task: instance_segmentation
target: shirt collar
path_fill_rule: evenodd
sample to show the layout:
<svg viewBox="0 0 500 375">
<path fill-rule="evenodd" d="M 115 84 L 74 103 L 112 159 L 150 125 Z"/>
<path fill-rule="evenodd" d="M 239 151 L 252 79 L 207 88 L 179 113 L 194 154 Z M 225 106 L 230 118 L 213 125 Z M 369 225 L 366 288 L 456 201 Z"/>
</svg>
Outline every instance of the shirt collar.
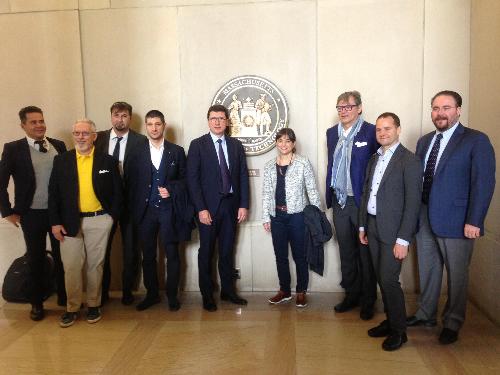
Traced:
<svg viewBox="0 0 500 375">
<path fill-rule="evenodd" d="M 119 137 L 115 132 L 113 128 L 112 128 L 110 132 L 110 139 L 115 140 L 115 138 Z M 127 131 L 127 133 L 122 136 L 122 142 L 126 141 L 128 137 L 129 131 Z"/>
<path fill-rule="evenodd" d="M 27 141 L 29 146 L 33 147 L 34 149 L 39 150 L 38 147 L 40 146 L 35 145 L 35 139 L 31 138 L 27 136 L 26 137 Z M 44 143 L 43 144 L 46 149 L 49 150 L 50 146 L 50 143 L 48 142 L 46 137 L 44 137 L 43 140 Z"/>
<path fill-rule="evenodd" d="M 93 158 L 95 147 L 92 147 L 92 148 L 91 152 L 87 155 L 83 155 L 79 153 L 77 149 L 75 149 L 76 153 L 77 160 L 78 159 L 83 159 L 91 157 Z"/>
<path fill-rule="evenodd" d="M 453 126 L 442 132 L 438 130 L 437 129 L 435 135 L 442 134 L 444 138 L 447 137 L 449 138 L 453 134 L 459 123 L 459 121 L 457 121 Z"/>
<path fill-rule="evenodd" d="M 164 149 L 164 142 L 162 142 L 160 147 L 159 148 L 154 145 L 151 141 L 151 140 L 148 139 L 149 144 L 150 148 L 151 149 L 158 150 L 156 151 L 160 150 L 160 151 Z"/>
<path fill-rule="evenodd" d="M 401 142 L 398 142 L 396 143 L 388 149 L 386 150 L 388 151 L 392 154 L 394 154 L 395 150 L 396 150 L 400 143 Z M 383 147 L 379 147 L 378 151 L 377 149 L 377 154 L 381 156 L 385 155 L 384 154 Z"/>
<path fill-rule="evenodd" d="M 220 136 L 222 137 L 217 137 L 216 135 L 211 132 L 209 132 L 210 135 L 214 144 L 216 143 L 218 139 L 221 139 L 223 144 L 225 143 L 225 135 Z"/>
</svg>

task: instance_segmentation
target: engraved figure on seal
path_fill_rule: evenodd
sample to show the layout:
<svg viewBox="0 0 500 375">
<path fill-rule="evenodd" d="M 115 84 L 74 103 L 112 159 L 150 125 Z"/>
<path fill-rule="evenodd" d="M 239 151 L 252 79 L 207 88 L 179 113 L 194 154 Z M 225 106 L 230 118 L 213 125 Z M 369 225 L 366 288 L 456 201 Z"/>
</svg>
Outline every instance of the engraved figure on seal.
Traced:
<svg viewBox="0 0 500 375">
<path fill-rule="evenodd" d="M 236 94 L 235 93 L 232 97 L 233 100 L 228 107 L 230 114 L 231 130 L 231 134 L 235 135 L 239 135 L 240 133 L 241 121 L 239 113 L 239 110 L 243 107 L 241 102 L 238 98 Z"/>
</svg>

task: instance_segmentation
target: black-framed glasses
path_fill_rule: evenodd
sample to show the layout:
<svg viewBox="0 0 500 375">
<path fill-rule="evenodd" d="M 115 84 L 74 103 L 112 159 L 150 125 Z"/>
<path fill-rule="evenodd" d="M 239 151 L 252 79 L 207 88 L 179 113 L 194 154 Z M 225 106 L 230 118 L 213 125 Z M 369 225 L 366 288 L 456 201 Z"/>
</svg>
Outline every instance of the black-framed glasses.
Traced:
<svg viewBox="0 0 500 375">
<path fill-rule="evenodd" d="M 353 111 L 351 110 L 359 105 L 346 105 L 342 106 L 336 106 L 337 112 L 341 112 L 346 111 L 348 112 Z"/>
</svg>

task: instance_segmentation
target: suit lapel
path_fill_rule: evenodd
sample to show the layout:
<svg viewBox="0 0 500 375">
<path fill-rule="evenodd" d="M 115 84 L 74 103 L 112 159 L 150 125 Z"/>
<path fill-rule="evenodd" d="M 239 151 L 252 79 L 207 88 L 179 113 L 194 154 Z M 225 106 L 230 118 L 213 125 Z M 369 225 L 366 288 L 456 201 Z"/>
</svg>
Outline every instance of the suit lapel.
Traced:
<svg viewBox="0 0 500 375">
<path fill-rule="evenodd" d="M 30 178 L 31 178 L 35 179 L 35 175 L 32 161 L 29 147 L 30 147 L 26 138 L 24 138 L 21 144 L 20 150 L 21 156 L 20 154 L 21 160 L 25 161 L 25 169 L 30 176 Z"/>
<path fill-rule="evenodd" d="M 435 175 L 439 174 L 442 169 L 443 169 L 446 162 L 457 146 L 461 141 L 464 134 L 464 129 L 463 125 L 459 123 L 459 124 L 455 130 L 444 150 L 438 163 L 437 169 Z"/>
<path fill-rule="evenodd" d="M 384 183 L 392 172 L 392 171 L 398 163 L 401 158 L 403 155 L 403 147 L 400 143 L 394 153 L 394 154 L 391 158 L 385 170 L 380 183 L 379 189 Z"/>
<path fill-rule="evenodd" d="M 369 183 L 369 187 L 370 189 L 373 181 L 373 177 L 378 160 L 379 156 L 378 153 L 376 153 L 369 163 L 368 178 Z"/>
</svg>

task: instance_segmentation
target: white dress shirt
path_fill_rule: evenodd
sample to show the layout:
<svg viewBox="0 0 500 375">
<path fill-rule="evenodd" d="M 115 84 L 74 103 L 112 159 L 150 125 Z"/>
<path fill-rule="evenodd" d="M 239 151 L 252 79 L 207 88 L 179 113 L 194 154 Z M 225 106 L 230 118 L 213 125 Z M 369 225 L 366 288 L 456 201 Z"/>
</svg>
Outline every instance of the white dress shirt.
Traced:
<svg viewBox="0 0 500 375">
<path fill-rule="evenodd" d="M 151 141 L 149 141 L 151 160 L 151 161 L 154 166 L 157 170 L 159 170 L 164 150 L 164 142 L 161 143 L 160 147 L 156 147 Z"/>
</svg>

